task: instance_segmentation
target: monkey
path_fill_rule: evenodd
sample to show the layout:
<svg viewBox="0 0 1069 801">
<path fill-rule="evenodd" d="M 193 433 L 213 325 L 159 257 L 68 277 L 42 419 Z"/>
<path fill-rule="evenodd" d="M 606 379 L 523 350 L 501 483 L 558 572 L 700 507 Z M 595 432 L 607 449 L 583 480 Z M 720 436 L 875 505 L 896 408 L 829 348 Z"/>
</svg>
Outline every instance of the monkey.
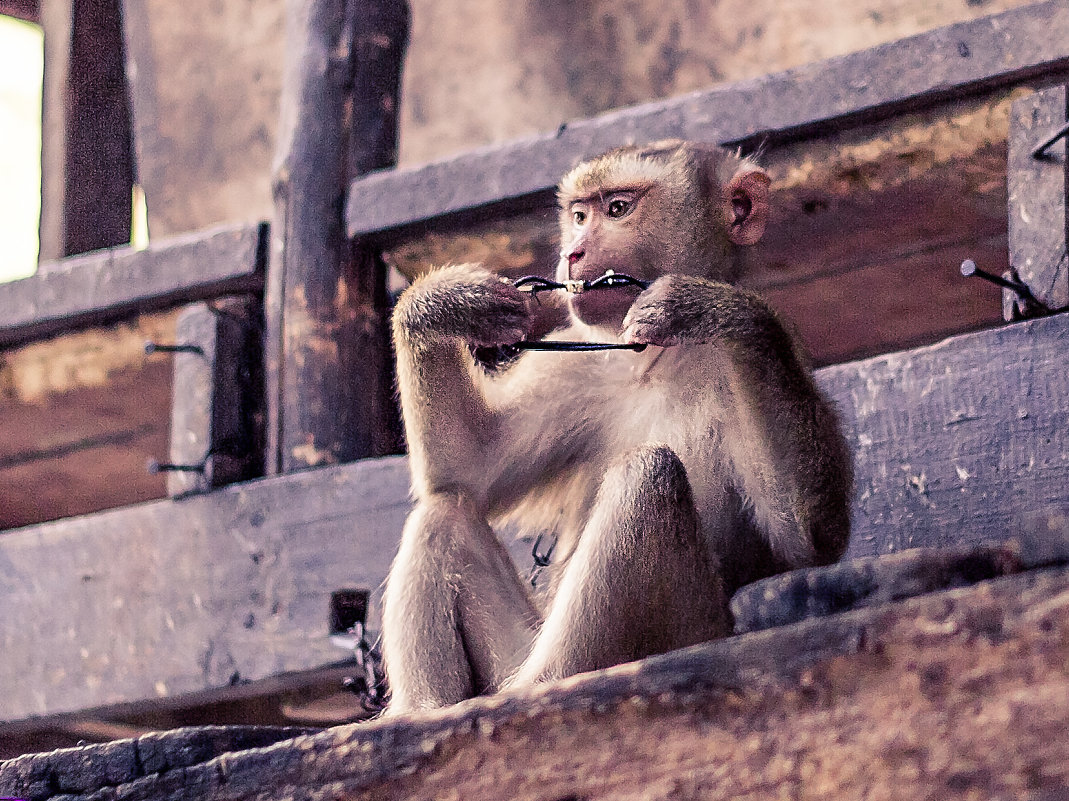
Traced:
<svg viewBox="0 0 1069 801">
<path fill-rule="evenodd" d="M 485 370 L 472 355 L 477 348 L 515 344 L 530 333 L 533 298 L 475 263 L 442 267 L 415 281 L 398 299 L 392 320 L 401 408 L 408 445 L 414 502 L 384 588 L 382 640 L 391 715 L 446 706 L 472 697 L 547 682 L 726 636 L 734 625 L 727 601 L 739 586 L 784 570 L 833 562 L 843 554 L 849 535 L 853 463 L 835 411 L 816 385 L 801 347 L 762 298 L 733 284 L 746 248 L 761 239 L 769 213 L 769 176 L 756 162 L 720 147 L 674 140 L 616 149 L 572 168 L 558 185 L 562 249 L 556 275 L 558 281 L 589 281 L 611 270 L 646 282 L 568 296 L 569 321 L 546 339 L 633 344 L 641 349 L 562 354 L 525 351 L 496 369 Z M 521 578 L 498 533 L 504 530 L 557 537 L 546 586 L 535 592 Z"/>
</svg>

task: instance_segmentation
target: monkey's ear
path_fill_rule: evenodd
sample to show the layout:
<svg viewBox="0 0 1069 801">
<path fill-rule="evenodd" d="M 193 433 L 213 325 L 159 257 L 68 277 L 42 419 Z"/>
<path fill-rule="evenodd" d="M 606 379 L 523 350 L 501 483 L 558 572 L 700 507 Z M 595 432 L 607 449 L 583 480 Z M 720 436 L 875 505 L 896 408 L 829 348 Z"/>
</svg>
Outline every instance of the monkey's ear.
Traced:
<svg viewBox="0 0 1069 801">
<path fill-rule="evenodd" d="M 769 176 L 758 167 L 746 166 L 739 170 L 724 188 L 724 202 L 727 215 L 727 231 L 729 239 L 737 245 L 752 245 L 759 241 L 764 231 L 768 219 L 769 207 L 768 201 L 770 180 Z"/>
</svg>

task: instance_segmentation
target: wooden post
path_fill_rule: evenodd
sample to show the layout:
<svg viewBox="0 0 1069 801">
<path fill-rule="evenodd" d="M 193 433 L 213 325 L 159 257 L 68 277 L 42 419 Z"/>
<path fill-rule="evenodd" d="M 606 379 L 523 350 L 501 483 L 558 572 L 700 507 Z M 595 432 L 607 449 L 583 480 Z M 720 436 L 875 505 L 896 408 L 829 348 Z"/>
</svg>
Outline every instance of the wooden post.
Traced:
<svg viewBox="0 0 1069 801">
<path fill-rule="evenodd" d="M 176 343 L 181 350 L 174 354 L 174 371 L 170 453 L 167 465 L 160 466 L 168 472 L 168 495 L 179 496 L 205 491 L 263 475 L 262 377 L 262 305 L 257 297 L 227 298 L 213 304 L 197 303 L 184 309 L 176 324 Z"/>
<path fill-rule="evenodd" d="M 1066 250 L 1069 225 L 1066 202 L 1069 197 L 1069 169 L 1065 136 L 1053 143 L 1038 158 L 1033 151 L 1053 133 L 1065 125 L 1067 117 L 1067 89 L 1064 85 L 1046 89 L 1016 101 L 1012 105 L 1008 149 L 1008 222 L 1010 263 L 1019 279 L 1028 286 L 1036 299 L 1050 310 L 1069 307 L 1069 255 Z M 1004 315 L 1008 320 L 1017 318 L 1022 310 L 1015 294 L 1004 289 Z"/>
<path fill-rule="evenodd" d="M 284 67 L 277 154 L 274 170 L 275 213 L 266 300 L 265 370 L 268 402 L 267 472 L 276 473 L 351 460 L 378 452 L 388 419 L 382 399 L 392 394 L 387 369 L 385 277 L 378 255 L 364 242 L 353 248 L 345 233 L 342 216 L 347 185 L 359 173 L 391 164 L 395 157 L 397 100 L 403 51 L 407 41 L 408 9 L 403 0 L 287 0 L 287 60 Z"/>
<path fill-rule="evenodd" d="M 130 242 L 133 172 L 129 103 L 125 80 L 124 47 L 119 0 L 43 0 L 40 9 L 45 38 L 42 159 L 42 201 L 40 235 L 40 261 L 45 261 L 94 250 Z"/>
</svg>

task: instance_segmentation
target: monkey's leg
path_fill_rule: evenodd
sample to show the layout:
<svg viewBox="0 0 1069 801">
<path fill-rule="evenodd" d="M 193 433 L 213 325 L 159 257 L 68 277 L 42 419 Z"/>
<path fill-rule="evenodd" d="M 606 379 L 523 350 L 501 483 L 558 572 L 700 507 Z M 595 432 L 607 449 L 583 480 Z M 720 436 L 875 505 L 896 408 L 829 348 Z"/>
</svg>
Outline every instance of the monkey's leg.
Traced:
<svg viewBox="0 0 1069 801">
<path fill-rule="evenodd" d="M 685 469 L 674 453 L 667 447 L 643 447 L 629 453 L 607 472 L 587 524 L 561 578 L 559 588 L 530 654 L 508 685 L 521 686 L 616 664 L 723 636 L 731 631 L 730 615 L 719 569 L 700 537 L 698 519 Z"/>
<path fill-rule="evenodd" d="M 467 499 L 443 492 L 420 501 L 406 522 L 399 552 L 390 571 L 383 600 L 383 640 L 386 669 L 391 692 L 390 713 L 449 705 L 497 687 L 513 672 L 530 647 L 538 621 L 537 612 L 507 552 L 485 520 Z"/>
</svg>

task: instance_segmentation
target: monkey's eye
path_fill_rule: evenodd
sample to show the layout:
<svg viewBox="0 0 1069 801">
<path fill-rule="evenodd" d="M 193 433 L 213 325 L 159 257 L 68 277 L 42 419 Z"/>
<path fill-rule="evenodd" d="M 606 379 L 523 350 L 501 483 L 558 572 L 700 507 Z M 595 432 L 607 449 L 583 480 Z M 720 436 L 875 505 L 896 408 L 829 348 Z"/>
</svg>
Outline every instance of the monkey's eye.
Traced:
<svg viewBox="0 0 1069 801">
<path fill-rule="evenodd" d="M 585 211 L 578 209 L 573 209 L 572 214 L 574 223 L 581 226 L 586 222 L 587 216 Z"/>
<path fill-rule="evenodd" d="M 606 215 L 611 218 L 617 219 L 626 216 L 631 210 L 633 206 L 633 202 L 629 199 L 617 197 L 610 199 L 606 205 Z"/>
</svg>

